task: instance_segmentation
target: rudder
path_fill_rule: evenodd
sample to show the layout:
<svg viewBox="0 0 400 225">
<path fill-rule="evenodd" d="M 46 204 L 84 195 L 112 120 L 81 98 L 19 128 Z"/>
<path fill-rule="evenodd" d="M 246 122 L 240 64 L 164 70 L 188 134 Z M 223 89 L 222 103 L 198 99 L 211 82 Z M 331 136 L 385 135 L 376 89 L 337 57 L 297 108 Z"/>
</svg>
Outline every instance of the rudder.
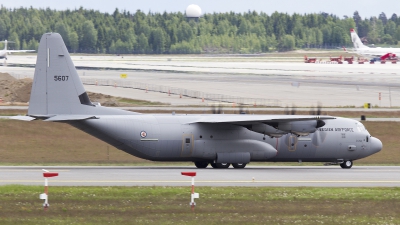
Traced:
<svg viewBox="0 0 400 225">
<path fill-rule="evenodd" d="M 61 35 L 57 33 L 46 33 L 41 38 L 39 46 L 31 95 L 29 104 L 28 115 L 37 116 L 45 116 L 61 114 L 85 114 L 93 110 L 87 109 L 93 107 L 81 82 Z"/>
<path fill-rule="evenodd" d="M 357 34 L 354 29 L 350 29 L 351 35 L 351 39 L 353 43 L 355 49 L 365 48 L 369 48 L 368 47 L 364 45 Z"/>
</svg>

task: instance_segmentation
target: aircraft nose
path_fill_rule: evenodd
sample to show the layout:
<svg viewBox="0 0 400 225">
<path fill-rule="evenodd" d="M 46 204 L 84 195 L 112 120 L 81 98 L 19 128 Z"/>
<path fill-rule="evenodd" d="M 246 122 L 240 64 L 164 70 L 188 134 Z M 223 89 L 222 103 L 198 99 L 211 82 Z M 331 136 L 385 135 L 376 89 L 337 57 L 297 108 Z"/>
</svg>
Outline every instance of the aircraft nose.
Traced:
<svg viewBox="0 0 400 225">
<path fill-rule="evenodd" d="M 383 147 L 382 143 L 378 138 L 372 137 L 371 136 L 371 141 L 370 148 L 371 154 L 374 154 L 380 151 L 381 151 L 382 147 Z"/>
</svg>

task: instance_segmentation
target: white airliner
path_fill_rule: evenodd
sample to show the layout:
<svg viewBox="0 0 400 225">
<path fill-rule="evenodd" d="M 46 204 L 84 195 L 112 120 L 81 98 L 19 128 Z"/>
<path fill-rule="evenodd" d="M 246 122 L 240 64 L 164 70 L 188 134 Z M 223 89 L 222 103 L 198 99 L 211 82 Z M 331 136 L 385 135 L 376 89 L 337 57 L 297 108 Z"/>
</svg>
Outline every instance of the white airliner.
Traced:
<svg viewBox="0 0 400 225">
<path fill-rule="evenodd" d="M 382 47 L 371 48 L 363 44 L 354 29 L 350 29 L 351 37 L 354 47 L 355 53 L 367 57 L 381 57 L 390 54 L 395 54 L 396 56 L 400 56 L 400 48 L 380 48 Z"/>
<path fill-rule="evenodd" d="M 4 45 L 5 45 L 3 50 L 0 50 L 0 59 L 4 59 L 3 58 L 7 60 L 7 57 L 8 53 L 13 53 L 30 52 L 34 52 L 37 50 L 7 50 L 7 43 L 13 43 L 11 42 L 6 40 L 4 41 L 0 41 L 4 43 Z"/>
</svg>

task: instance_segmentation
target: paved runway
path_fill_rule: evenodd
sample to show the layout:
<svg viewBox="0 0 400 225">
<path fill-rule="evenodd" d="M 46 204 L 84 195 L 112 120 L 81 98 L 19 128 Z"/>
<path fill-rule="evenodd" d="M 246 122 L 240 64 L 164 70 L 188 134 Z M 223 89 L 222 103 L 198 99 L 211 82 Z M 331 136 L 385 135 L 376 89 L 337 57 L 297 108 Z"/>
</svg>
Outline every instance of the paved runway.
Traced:
<svg viewBox="0 0 400 225">
<path fill-rule="evenodd" d="M 204 107 L 194 107 L 164 106 L 134 106 L 132 107 L 112 107 L 119 109 L 137 111 L 152 111 L 156 110 L 175 111 L 181 110 L 188 111 L 197 111 L 201 110 L 210 111 L 210 106 Z M 359 108 L 322 108 L 323 111 L 335 111 L 358 112 L 363 113 L 370 112 L 395 112 L 399 111 L 399 108 L 373 108 L 369 109 Z M 254 107 L 244 108 L 250 112 L 265 111 L 283 111 L 282 108 L 263 107 L 259 107 L 253 108 Z M 0 109 L 8 109 L 23 110 L 27 110 L 28 106 L 1 105 Z M 223 110 L 228 112 L 233 111 L 237 111 L 237 108 L 227 108 L 223 107 Z M 296 111 L 304 111 L 309 112 L 310 108 L 296 108 Z"/>
<path fill-rule="evenodd" d="M 158 167 L 44 167 L 4 167 L 0 167 L 0 185 L 18 184 L 31 185 L 43 185 L 42 168 L 44 168 L 53 172 L 59 172 L 59 177 L 49 179 L 50 186 L 161 186 L 183 186 L 190 185 L 190 178 L 182 176 L 180 173 L 184 171 L 194 171 L 198 173 L 195 181 L 197 186 L 295 186 L 339 187 L 396 187 L 400 186 L 400 167 L 394 166 L 355 166 L 351 169 L 342 169 L 338 166 L 268 166 L 264 167 L 254 166 L 249 166 L 244 169 L 214 169 L 210 168 L 204 169 L 197 169 L 193 167 L 178 167 L 174 166 Z"/>
<path fill-rule="evenodd" d="M 217 57 L 176 57 L 168 61 L 169 56 L 163 57 L 129 56 L 124 57 L 106 56 L 72 56 L 73 61 L 78 68 L 78 74 L 85 80 L 110 80 L 110 84 L 120 80 L 120 74 L 125 73 L 129 75 L 123 82 L 138 83 L 157 88 L 166 87 L 170 89 L 183 89 L 193 92 L 205 93 L 216 96 L 220 95 L 229 96 L 231 100 L 239 102 L 243 99 L 260 99 L 260 101 L 279 101 L 274 105 L 283 106 L 295 104 L 297 106 L 314 106 L 319 102 L 328 107 L 361 106 L 367 102 L 380 107 L 400 106 L 400 92 L 399 65 L 386 64 L 364 65 L 355 64 L 351 65 L 290 63 L 286 62 L 263 62 L 256 58 L 248 58 L 238 62 L 236 58 L 221 59 Z M 86 90 L 115 96 L 167 103 L 174 105 L 204 105 L 208 102 L 202 102 L 201 98 L 182 98 L 178 95 L 169 96 L 165 93 L 147 92 L 137 89 L 103 86 L 85 85 Z M 33 77 L 33 68 L 23 67 L 11 67 L 19 64 L 32 66 L 35 62 L 35 57 L 31 56 L 16 55 L 9 59 L 9 67 L 0 67 L 0 72 L 7 72 L 18 78 Z"/>
</svg>

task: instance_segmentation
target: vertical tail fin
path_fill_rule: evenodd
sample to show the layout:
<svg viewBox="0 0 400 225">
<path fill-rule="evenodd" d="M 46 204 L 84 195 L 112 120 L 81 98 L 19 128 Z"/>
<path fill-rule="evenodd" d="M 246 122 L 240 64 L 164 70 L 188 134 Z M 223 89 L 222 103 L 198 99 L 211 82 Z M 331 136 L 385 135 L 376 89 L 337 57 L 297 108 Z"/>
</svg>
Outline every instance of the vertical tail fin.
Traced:
<svg viewBox="0 0 400 225">
<path fill-rule="evenodd" d="M 39 47 L 38 52 L 33 84 L 31 94 L 28 115 L 39 116 L 62 114 L 86 114 L 88 108 L 93 107 L 86 93 L 75 68 L 68 52 L 61 36 L 57 33 L 47 33 L 42 36 Z"/>
<path fill-rule="evenodd" d="M 351 39 L 353 43 L 355 49 L 365 48 L 369 48 L 363 44 L 354 29 L 350 29 L 351 37 Z"/>
<path fill-rule="evenodd" d="M 126 115 L 137 114 L 131 112 L 122 110 L 98 106 L 92 104 L 84 88 L 62 38 L 60 34 L 56 33 L 46 33 L 41 38 L 38 51 L 34 77 L 28 111 L 28 115 L 34 117 L 51 117 L 57 115 L 70 115 L 63 118 L 71 120 L 83 117 L 77 117 L 74 115 Z"/>
</svg>

